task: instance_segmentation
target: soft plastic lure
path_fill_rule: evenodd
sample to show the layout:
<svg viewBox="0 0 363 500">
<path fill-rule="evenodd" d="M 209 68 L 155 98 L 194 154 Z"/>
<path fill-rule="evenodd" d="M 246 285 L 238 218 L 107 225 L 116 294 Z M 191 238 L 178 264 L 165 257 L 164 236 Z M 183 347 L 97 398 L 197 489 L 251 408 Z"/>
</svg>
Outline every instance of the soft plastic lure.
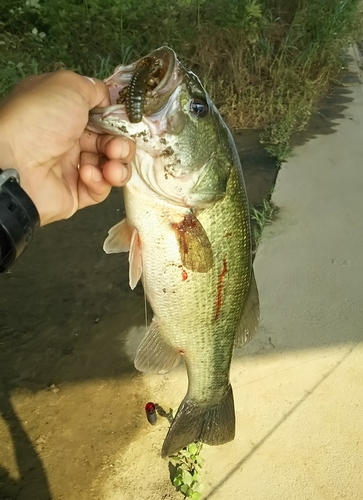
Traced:
<svg viewBox="0 0 363 500">
<path fill-rule="evenodd" d="M 120 93 L 118 102 L 125 102 L 127 115 L 131 123 L 137 123 L 141 121 L 144 112 L 145 98 L 160 82 L 161 61 L 153 57 L 151 57 L 142 59 L 136 68 L 135 72 L 131 79 L 130 83 L 127 88 L 122 90 Z"/>
</svg>

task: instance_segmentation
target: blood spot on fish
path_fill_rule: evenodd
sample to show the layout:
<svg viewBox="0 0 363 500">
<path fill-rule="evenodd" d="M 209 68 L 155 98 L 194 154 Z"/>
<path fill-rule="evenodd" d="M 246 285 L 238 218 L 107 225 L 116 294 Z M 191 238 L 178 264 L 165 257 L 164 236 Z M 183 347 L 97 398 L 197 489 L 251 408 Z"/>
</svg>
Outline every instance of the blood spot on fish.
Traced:
<svg viewBox="0 0 363 500">
<path fill-rule="evenodd" d="M 219 274 L 217 295 L 216 308 L 215 320 L 217 320 L 219 316 L 222 303 L 222 297 L 224 285 L 225 276 L 227 272 L 227 265 L 226 258 L 224 258 L 223 263 L 223 268 L 220 274 Z"/>
<path fill-rule="evenodd" d="M 185 350 L 183 349 L 179 349 L 179 353 L 182 355 L 185 354 Z"/>
<path fill-rule="evenodd" d="M 182 271 L 182 281 L 186 281 L 188 277 L 188 274 L 186 270 L 184 268 Z"/>
<path fill-rule="evenodd" d="M 225 238 L 228 237 L 232 236 L 232 232 L 227 232 L 224 236 Z"/>
</svg>

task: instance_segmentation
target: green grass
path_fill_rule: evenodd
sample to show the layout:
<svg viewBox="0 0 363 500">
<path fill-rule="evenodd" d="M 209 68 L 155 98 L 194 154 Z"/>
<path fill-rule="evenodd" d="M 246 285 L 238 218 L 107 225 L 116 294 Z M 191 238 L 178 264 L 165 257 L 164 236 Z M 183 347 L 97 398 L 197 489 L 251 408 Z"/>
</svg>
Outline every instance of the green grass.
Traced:
<svg viewBox="0 0 363 500">
<path fill-rule="evenodd" d="M 262 236 L 262 233 L 265 227 L 273 222 L 277 216 L 278 212 L 278 209 L 270 200 L 264 199 L 262 205 L 257 207 L 250 206 L 251 222 L 253 241 L 253 252 L 256 253 L 259 244 Z"/>
<path fill-rule="evenodd" d="M 330 82 L 339 73 L 343 51 L 361 32 L 361 0 L 248 0 L 142 0 L 2 0 L 0 6 L 0 95 L 6 94 L 15 82 L 27 75 L 65 67 L 81 73 L 102 78 L 108 74 L 115 65 L 128 62 L 163 44 L 172 46 L 187 65 L 197 72 L 232 129 L 255 128 L 263 131 L 261 138 L 267 148 L 280 158 L 286 155 L 290 133 L 304 127 L 318 98 L 325 92 Z"/>
</svg>

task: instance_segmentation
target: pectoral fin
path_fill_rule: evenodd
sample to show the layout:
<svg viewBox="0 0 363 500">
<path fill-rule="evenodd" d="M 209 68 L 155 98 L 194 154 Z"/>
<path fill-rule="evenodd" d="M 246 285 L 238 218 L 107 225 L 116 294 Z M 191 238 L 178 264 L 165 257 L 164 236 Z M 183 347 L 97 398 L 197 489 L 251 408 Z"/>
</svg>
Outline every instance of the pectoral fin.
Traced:
<svg viewBox="0 0 363 500">
<path fill-rule="evenodd" d="M 252 272 L 249 289 L 243 308 L 240 323 L 238 327 L 235 342 L 236 347 L 241 347 L 249 341 L 257 330 L 260 317 L 260 311 L 258 291 L 253 269 Z"/>
<path fill-rule="evenodd" d="M 129 282 L 131 289 L 135 288 L 142 274 L 142 264 L 141 245 L 137 230 L 131 228 L 126 218 L 111 228 L 103 246 L 104 251 L 108 254 L 114 253 L 129 252 Z"/>
<path fill-rule="evenodd" d="M 135 288 L 141 276 L 142 272 L 142 263 L 141 244 L 138 232 L 135 228 L 132 233 L 130 248 L 129 259 L 129 283 L 132 290 Z"/>
<path fill-rule="evenodd" d="M 126 252 L 130 250 L 131 241 L 133 229 L 129 225 L 126 218 L 111 228 L 105 241 L 103 246 L 103 250 L 108 254 L 115 253 Z"/>
<path fill-rule="evenodd" d="M 204 273 L 210 270 L 213 264 L 213 255 L 210 241 L 202 225 L 194 214 L 190 213 L 179 223 L 173 223 L 172 226 L 175 232 L 179 247 L 180 256 L 183 266 L 187 269 L 196 272 Z"/>
</svg>

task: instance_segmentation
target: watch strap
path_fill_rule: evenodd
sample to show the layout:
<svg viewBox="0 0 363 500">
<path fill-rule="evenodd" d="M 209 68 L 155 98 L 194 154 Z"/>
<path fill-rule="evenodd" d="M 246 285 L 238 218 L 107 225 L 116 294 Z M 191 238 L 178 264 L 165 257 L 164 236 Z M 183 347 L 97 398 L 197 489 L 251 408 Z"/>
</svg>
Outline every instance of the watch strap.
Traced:
<svg viewBox="0 0 363 500">
<path fill-rule="evenodd" d="M 18 172 L 13 169 L 0 170 L 0 234 L 0 272 L 3 272 L 16 261 L 29 245 L 33 238 L 36 228 L 39 227 L 40 220 L 38 212 L 32 200 L 21 187 L 19 181 L 20 181 Z"/>
</svg>

